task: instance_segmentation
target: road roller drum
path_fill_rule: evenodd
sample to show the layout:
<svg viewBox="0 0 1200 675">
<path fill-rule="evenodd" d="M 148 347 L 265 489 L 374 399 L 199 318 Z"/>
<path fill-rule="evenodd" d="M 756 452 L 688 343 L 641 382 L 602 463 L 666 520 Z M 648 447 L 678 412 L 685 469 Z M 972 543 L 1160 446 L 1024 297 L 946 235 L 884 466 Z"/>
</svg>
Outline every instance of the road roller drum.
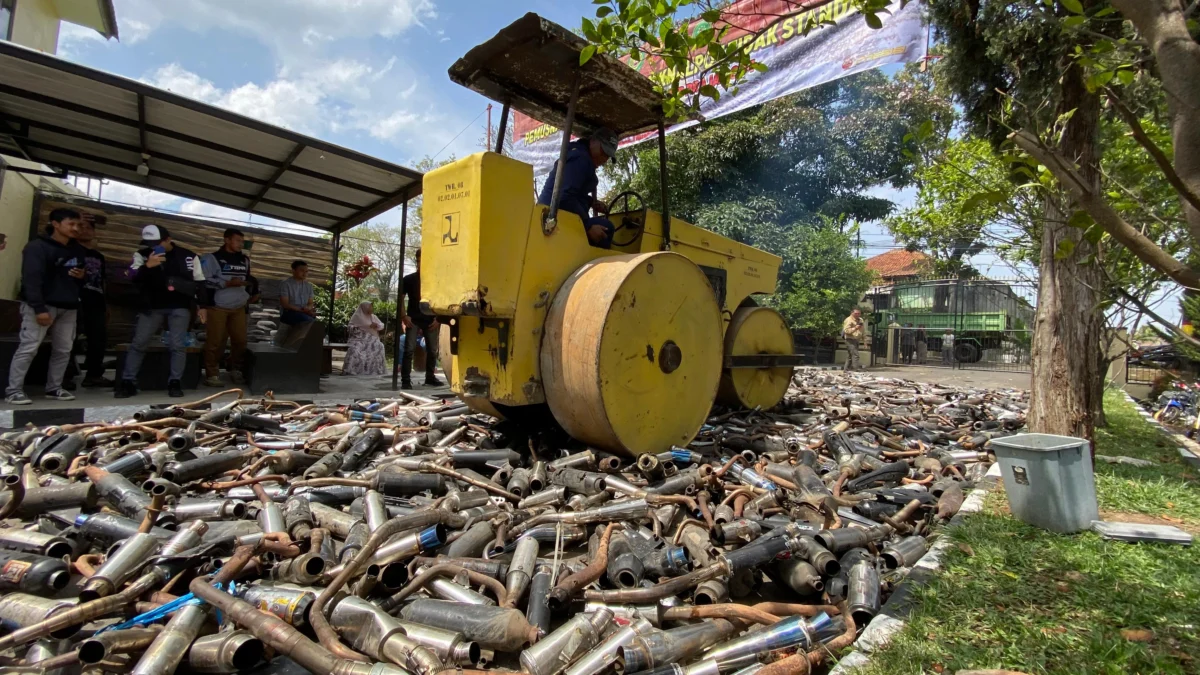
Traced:
<svg viewBox="0 0 1200 675">
<path fill-rule="evenodd" d="M 696 264 L 679 254 L 664 252 L 606 257 L 587 264 L 572 274 L 554 298 L 547 317 L 540 358 L 545 396 L 556 419 L 570 435 L 595 447 L 635 455 L 689 443 L 708 416 L 720 380 L 722 351 L 720 310 L 709 282 Z"/>
<path fill-rule="evenodd" d="M 787 355 L 793 354 L 792 333 L 783 317 L 774 309 L 763 307 L 743 307 L 736 310 L 725 334 L 724 348 L 726 356 Z M 792 366 L 769 368 L 725 368 L 722 374 L 717 400 L 722 404 L 734 407 L 769 409 L 778 404 L 786 393 L 793 371 Z"/>
</svg>

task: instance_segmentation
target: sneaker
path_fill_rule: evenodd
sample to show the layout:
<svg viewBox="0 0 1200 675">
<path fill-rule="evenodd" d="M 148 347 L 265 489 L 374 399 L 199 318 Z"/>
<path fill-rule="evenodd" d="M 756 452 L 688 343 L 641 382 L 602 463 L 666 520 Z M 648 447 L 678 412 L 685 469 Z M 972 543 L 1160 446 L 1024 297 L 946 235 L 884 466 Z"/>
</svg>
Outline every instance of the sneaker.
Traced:
<svg viewBox="0 0 1200 675">
<path fill-rule="evenodd" d="M 224 384 L 219 376 L 210 376 L 204 379 L 204 385 L 210 387 L 220 387 L 224 386 Z"/>
<path fill-rule="evenodd" d="M 169 380 L 167 389 L 169 397 L 184 397 L 184 392 L 180 380 L 176 380 Z"/>
<path fill-rule="evenodd" d="M 244 374 L 240 371 L 230 371 L 230 375 L 231 379 L 234 384 L 244 384 L 246 380 L 245 379 Z"/>
<path fill-rule="evenodd" d="M 70 401 L 75 400 L 76 397 L 64 388 L 60 388 L 55 390 L 45 392 L 45 399 L 64 401 Z"/>
<path fill-rule="evenodd" d="M 15 392 L 17 393 L 8 394 L 5 398 L 5 403 L 12 405 L 28 405 L 32 404 L 32 400 L 23 392 Z"/>
<path fill-rule="evenodd" d="M 444 383 L 435 377 L 431 378 L 427 378 L 424 383 L 427 386 L 439 387 L 444 386 Z"/>
<path fill-rule="evenodd" d="M 115 382 L 102 376 L 97 377 L 86 377 L 82 382 L 82 386 L 86 388 L 109 388 L 114 387 Z"/>
<path fill-rule="evenodd" d="M 138 391 L 135 382 L 131 380 L 121 380 L 115 385 L 114 396 L 116 398 L 129 398 L 137 395 Z"/>
</svg>

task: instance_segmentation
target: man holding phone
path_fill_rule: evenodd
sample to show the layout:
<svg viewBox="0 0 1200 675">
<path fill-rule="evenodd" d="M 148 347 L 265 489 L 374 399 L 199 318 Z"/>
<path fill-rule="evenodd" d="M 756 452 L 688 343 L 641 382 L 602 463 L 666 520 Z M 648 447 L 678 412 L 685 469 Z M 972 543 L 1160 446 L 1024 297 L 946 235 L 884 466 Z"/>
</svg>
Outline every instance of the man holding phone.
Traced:
<svg viewBox="0 0 1200 675">
<path fill-rule="evenodd" d="M 72 240 L 78 233 L 80 214 L 73 209 L 59 208 L 50 212 L 48 233 L 26 244 L 23 255 L 20 295 L 22 321 L 19 337 L 20 343 L 11 362 L 5 400 L 10 405 L 29 405 L 33 401 L 22 391 L 29 368 L 47 334 L 51 337 L 51 354 L 46 382 L 46 399 L 69 401 L 76 398 L 61 386 L 69 362 L 75 334 L 77 312 L 80 302 L 80 290 L 85 273 L 82 249 Z"/>
<path fill-rule="evenodd" d="M 200 259 L 194 252 L 173 243 L 166 228 L 159 225 L 145 225 L 142 230 L 142 248 L 134 253 L 130 274 L 142 297 L 143 306 L 137 317 L 136 327 L 120 379 L 115 388 L 115 398 L 127 398 L 137 394 L 136 380 L 150 340 L 166 322 L 170 333 L 170 373 L 168 383 L 168 396 L 180 397 L 184 395 L 181 381 L 186 364 L 186 335 L 190 326 L 192 308 L 197 306 L 201 322 L 206 321 L 205 280 Z"/>
</svg>

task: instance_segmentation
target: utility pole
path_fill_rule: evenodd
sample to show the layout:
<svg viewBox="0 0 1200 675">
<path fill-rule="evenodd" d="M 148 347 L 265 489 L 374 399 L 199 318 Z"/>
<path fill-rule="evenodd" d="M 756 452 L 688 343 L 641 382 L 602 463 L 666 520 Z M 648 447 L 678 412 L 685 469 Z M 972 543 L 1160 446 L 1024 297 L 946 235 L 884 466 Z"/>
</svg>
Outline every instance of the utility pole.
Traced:
<svg viewBox="0 0 1200 675">
<path fill-rule="evenodd" d="M 491 117 L 492 105 L 490 102 L 487 106 L 487 140 L 486 149 L 492 149 L 492 121 Z"/>
<path fill-rule="evenodd" d="M 856 233 L 856 257 L 861 258 L 862 237 L 861 236 L 861 226 Z"/>
</svg>

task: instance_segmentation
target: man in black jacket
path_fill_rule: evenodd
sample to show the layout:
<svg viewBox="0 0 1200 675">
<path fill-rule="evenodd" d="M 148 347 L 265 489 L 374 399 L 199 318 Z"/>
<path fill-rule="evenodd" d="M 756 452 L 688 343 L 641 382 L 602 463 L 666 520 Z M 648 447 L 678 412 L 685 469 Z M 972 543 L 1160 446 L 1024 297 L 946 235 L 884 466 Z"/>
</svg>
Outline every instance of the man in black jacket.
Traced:
<svg viewBox="0 0 1200 675">
<path fill-rule="evenodd" d="M 199 307 L 198 314 L 202 323 L 206 320 L 205 279 L 200 259 L 194 252 L 174 244 L 164 226 L 146 225 L 142 231 L 142 247 L 133 256 L 131 275 L 142 294 L 143 308 L 138 315 L 135 331 L 115 393 L 115 398 L 127 398 L 137 394 L 136 380 L 149 342 L 166 321 L 170 334 L 170 373 L 168 383 L 168 396 L 179 397 L 184 396 L 181 381 L 186 364 L 186 337 L 191 321 L 192 307 Z"/>
<path fill-rule="evenodd" d="M 22 321 L 19 345 L 11 362 L 5 401 L 13 405 L 28 405 L 33 402 L 23 391 L 26 374 L 44 338 L 49 332 L 51 339 L 51 355 L 46 382 L 46 398 L 67 401 L 76 398 L 62 387 L 63 377 L 69 362 L 75 334 L 77 308 L 80 303 L 80 286 L 85 275 L 82 249 L 72 240 L 78 232 L 80 214 L 73 209 L 59 208 L 49 213 L 50 226 L 46 235 L 33 240 L 24 248 L 20 292 Z"/>
<path fill-rule="evenodd" d="M 76 240 L 83 249 L 85 272 L 81 294 L 81 304 L 78 316 L 81 330 L 87 337 L 86 359 L 84 368 L 85 376 L 82 384 L 85 388 L 98 387 L 108 388 L 113 386 L 114 382 L 104 377 L 104 361 L 107 345 L 107 306 L 105 293 L 106 263 L 105 256 L 96 249 L 96 227 L 102 227 L 108 222 L 104 214 L 85 214 L 80 222 L 79 232 Z"/>
<path fill-rule="evenodd" d="M 426 364 L 425 386 L 443 386 L 443 382 L 437 379 L 435 370 L 439 351 L 439 325 L 435 317 L 423 313 L 420 308 L 420 271 L 421 249 L 416 249 L 416 256 L 417 271 L 404 277 L 402 283 L 403 295 L 407 297 L 407 312 L 402 311 L 401 322 L 405 329 L 404 336 L 405 340 L 401 366 L 402 389 L 413 389 L 411 373 L 419 329 L 425 338 Z M 397 306 L 404 307 L 399 301 Z"/>
</svg>

